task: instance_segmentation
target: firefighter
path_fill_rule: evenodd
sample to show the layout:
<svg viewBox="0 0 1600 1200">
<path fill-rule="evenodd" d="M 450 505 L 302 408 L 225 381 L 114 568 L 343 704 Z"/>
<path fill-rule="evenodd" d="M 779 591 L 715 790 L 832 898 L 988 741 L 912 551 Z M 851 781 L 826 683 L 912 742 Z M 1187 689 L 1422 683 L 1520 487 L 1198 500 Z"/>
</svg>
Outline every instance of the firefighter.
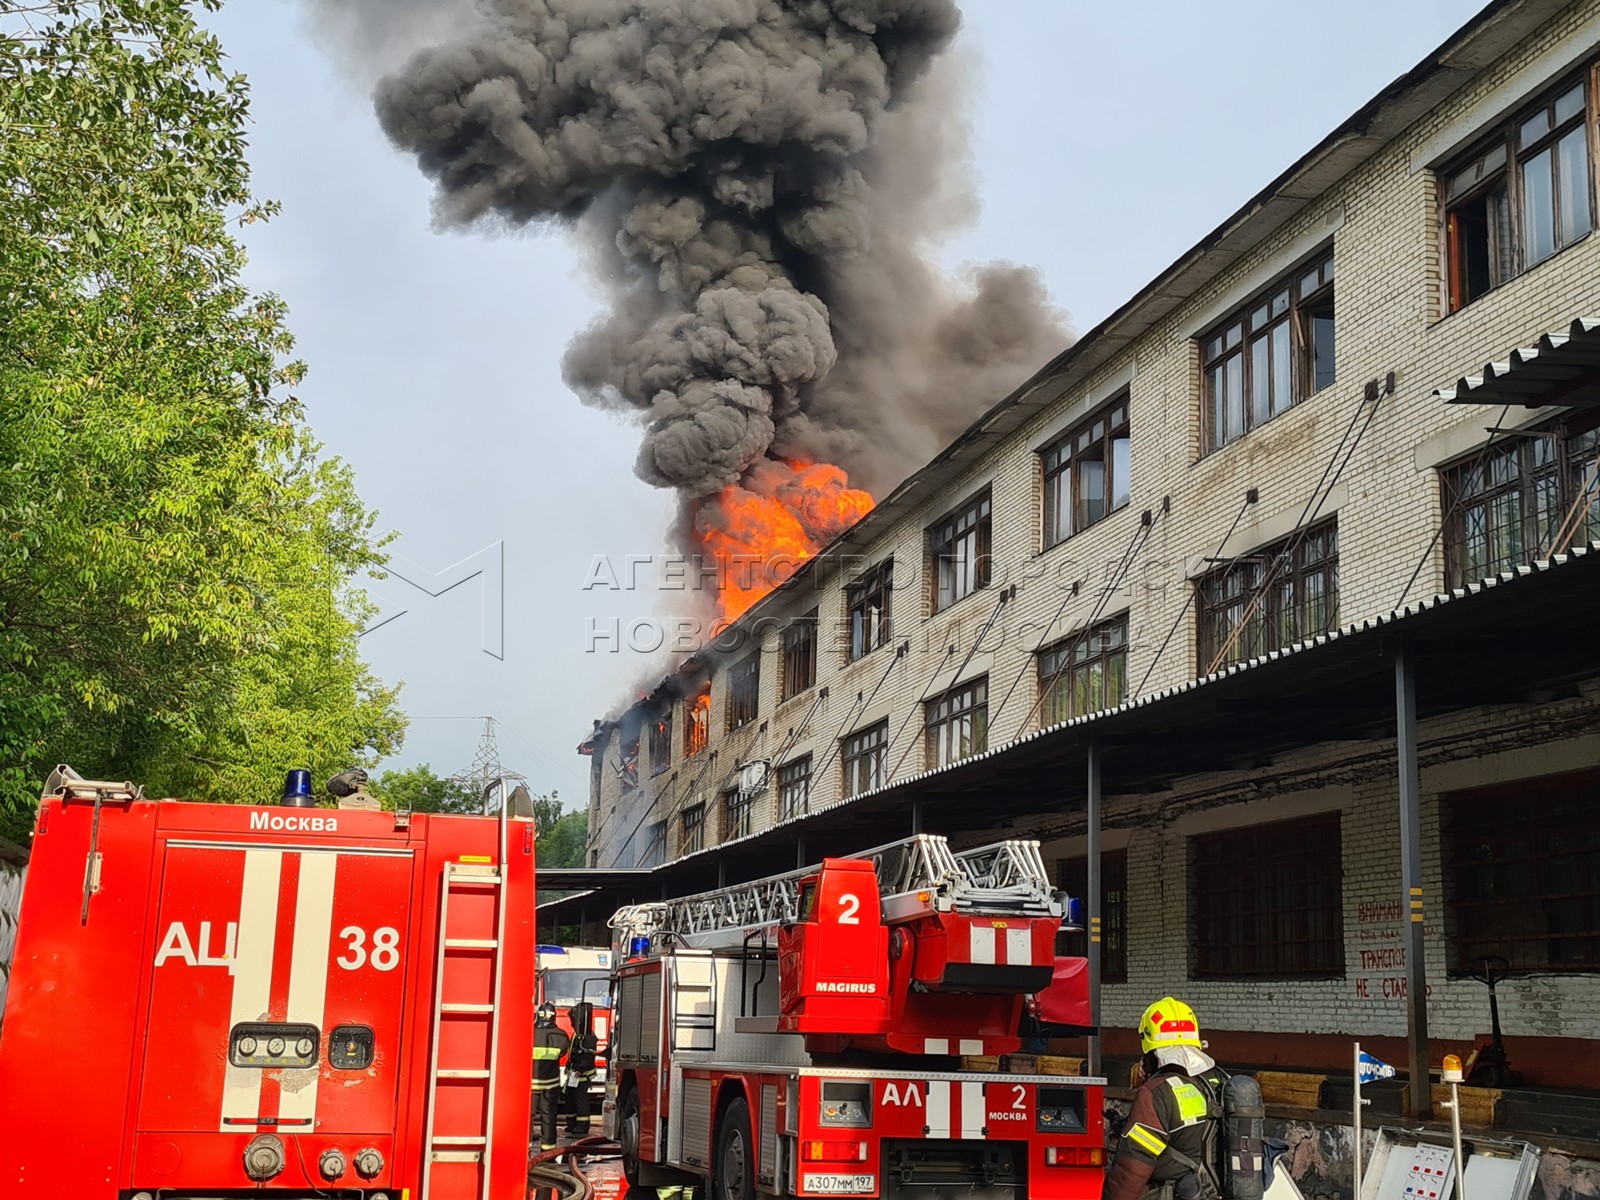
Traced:
<svg viewBox="0 0 1600 1200">
<path fill-rule="evenodd" d="M 569 1136 L 582 1137 L 589 1133 L 591 1110 L 591 1089 L 596 1073 L 597 1038 L 593 1029 L 593 1005 L 586 1000 L 581 1000 L 568 1011 L 572 1029 L 572 1043 L 567 1065 L 568 1085 L 573 1088 L 573 1114 L 566 1128 Z"/>
<path fill-rule="evenodd" d="M 1219 1145 L 1222 1134 L 1222 1094 L 1228 1077 L 1204 1051 L 1196 1018 L 1189 1005 L 1169 996 L 1149 1006 L 1139 1024 L 1142 1058 L 1135 1072 L 1137 1090 L 1103 1186 L 1102 1200 L 1217 1200 L 1222 1196 Z"/>
<path fill-rule="evenodd" d="M 557 1026 L 555 1007 L 547 1002 L 540 1005 L 536 1011 L 533 1062 L 532 1090 L 534 1095 L 534 1115 L 540 1125 L 540 1152 L 556 1149 L 557 1111 L 563 1057 L 571 1046 L 569 1036 Z"/>
</svg>

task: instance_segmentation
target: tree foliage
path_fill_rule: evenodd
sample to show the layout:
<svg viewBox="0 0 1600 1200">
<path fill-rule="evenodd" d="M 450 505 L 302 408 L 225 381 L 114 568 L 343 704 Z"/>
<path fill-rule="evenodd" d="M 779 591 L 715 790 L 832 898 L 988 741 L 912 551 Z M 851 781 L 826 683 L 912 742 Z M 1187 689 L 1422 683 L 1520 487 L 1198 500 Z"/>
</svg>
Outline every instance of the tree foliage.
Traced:
<svg viewBox="0 0 1600 1200">
<path fill-rule="evenodd" d="M 409 809 L 415 812 L 473 814 L 482 812 L 482 801 L 473 785 L 456 779 L 437 775 L 427 763 L 385 771 L 372 782 L 371 791 L 387 809 Z M 580 809 L 562 814 L 558 793 L 553 790 L 549 795 L 533 795 L 538 867 L 546 868 L 582 867 L 587 833 L 587 817 Z"/>
<path fill-rule="evenodd" d="M 384 560 L 347 466 L 320 453 L 292 391 L 302 376 L 279 299 L 250 293 L 240 278 L 245 258 L 231 226 L 271 215 L 250 196 L 244 130 L 249 98 L 243 77 L 224 70 L 219 44 L 198 26 L 189 0 L 0 0 L 0 531 L 0 834 L 25 829 L 43 771 L 63 758 L 91 776 L 137 779 L 154 792 L 237 802 L 271 799 L 287 766 L 310 766 L 318 779 L 397 749 L 405 725 L 394 696 L 361 663 L 356 643 L 368 604 L 354 584 Z"/>
</svg>

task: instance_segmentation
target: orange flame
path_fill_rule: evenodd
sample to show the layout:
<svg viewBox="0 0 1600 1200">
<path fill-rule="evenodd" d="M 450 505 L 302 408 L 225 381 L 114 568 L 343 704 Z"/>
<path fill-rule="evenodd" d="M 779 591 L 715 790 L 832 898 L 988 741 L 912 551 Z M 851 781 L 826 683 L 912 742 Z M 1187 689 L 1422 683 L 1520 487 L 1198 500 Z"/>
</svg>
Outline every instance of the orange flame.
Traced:
<svg viewBox="0 0 1600 1200">
<path fill-rule="evenodd" d="M 742 483 L 726 486 L 718 496 L 702 504 L 695 517 L 696 530 L 706 553 L 716 560 L 719 571 L 718 609 L 726 620 L 734 620 L 775 587 L 786 581 L 800 565 L 872 510 L 874 503 L 870 493 L 849 487 L 846 471 L 832 464 L 797 461 L 767 461 L 748 472 Z"/>
</svg>

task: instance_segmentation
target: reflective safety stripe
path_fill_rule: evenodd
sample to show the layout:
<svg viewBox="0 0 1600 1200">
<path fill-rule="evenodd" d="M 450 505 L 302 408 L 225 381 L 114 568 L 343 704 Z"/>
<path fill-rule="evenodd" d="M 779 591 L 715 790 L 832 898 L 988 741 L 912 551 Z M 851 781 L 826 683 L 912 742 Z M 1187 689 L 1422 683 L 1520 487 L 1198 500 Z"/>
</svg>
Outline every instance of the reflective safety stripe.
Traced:
<svg viewBox="0 0 1600 1200">
<path fill-rule="evenodd" d="M 1153 1156 L 1158 1157 L 1167 1149 L 1167 1143 L 1148 1128 L 1140 1124 L 1135 1124 L 1128 1130 L 1126 1137 Z"/>
<path fill-rule="evenodd" d="M 532 1083 L 531 1090 L 538 1092 L 553 1090 L 557 1087 L 558 1080 L 543 1080 L 535 1079 Z"/>
<path fill-rule="evenodd" d="M 1179 1107 L 1180 1122 L 1184 1125 L 1192 1124 L 1206 1118 L 1208 1110 L 1208 1100 L 1202 1091 L 1192 1084 L 1173 1077 L 1170 1081 L 1171 1089 Z"/>
<path fill-rule="evenodd" d="M 535 1046 L 532 1051 L 532 1056 L 534 1060 L 559 1060 L 562 1052 L 558 1047 L 549 1047 Z"/>
</svg>

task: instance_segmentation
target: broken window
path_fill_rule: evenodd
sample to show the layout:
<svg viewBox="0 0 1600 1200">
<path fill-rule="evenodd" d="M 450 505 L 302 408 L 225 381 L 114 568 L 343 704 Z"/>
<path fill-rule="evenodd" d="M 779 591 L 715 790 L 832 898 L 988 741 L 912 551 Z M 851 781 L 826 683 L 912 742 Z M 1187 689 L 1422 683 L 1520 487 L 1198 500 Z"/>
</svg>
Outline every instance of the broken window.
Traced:
<svg viewBox="0 0 1600 1200">
<path fill-rule="evenodd" d="M 1442 470 L 1446 585 L 1453 590 L 1552 554 L 1559 540 L 1582 545 L 1600 537 L 1600 506 L 1594 505 L 1600 439 L 1590 418 L 1573 427 L 1558 421 L 1510 437 Z"/>
<path fill-rule="evenodd" d="M 991 500 L 986 491 L 929 531 L 929 547 L 934 579 L 933 612 L 939 612 L 988 584 L 992 568 L 991 553 Z"/>
<path fill-rule="evenodd" d="M 648 743 L 652 776 L 660 774 L 671 767 L 671 719 L 669 710 L 654 717 L 648 727 Z"/>
<path fill-rule="evenodd" d="M 1198 979 L 1276 978 L 1329 978 L 1344 974 L 1343 900 L 1340 815 L 1327 813 L 1188 838 L 1191 936 L 1191 977 Z"/>
<path fill-rule="evenodd" d="M 1331 249 L 1275 282 L 1266 292 L 1237 311 L 1200 339 L 1205 399 L 1205 450 L 1210 451 L 1226 445 L 1334 381 L 1334 261 Z"/>
<path fill-rule="evenodd" d="M 849 587 L 846 592 L 851 640 L 849 657 L 853 661 L 888 643 L 892 634 L 891 607 L 893 563 L 891 559 L 878 564 Z"/>
<path fill-rule="evenodd" d="M 1452 974 L 1471 973 L 1485 955 L 1502 957 L 1511 971 L 1600 971 L 1600 809 L 1593 803 L 1600 774 L 1592 770 L 1530 779 L 1441 797 L 1448 898 L 1446 925 Z"/>
<path fill-rule="evenodd" d="M 1103 982 L 1122 983 L 1127 981 L 1127 850 L 1102 851 L 1101 860 L 1101 977 Z M 1069 895 L 1087 901 L 1087 857 L 1058 860 L 1058 884 Z M 1074 932 L 1063 932 L 1058 939 L 1056 954 L 1083 958 L 1087 953 L 1087 931 L 1080 929 Z"/>
<path fill-rule="evenodd" d="M 1589 160 L 1587 77 L 1565 82 L 1554 93 L 1497 130 L 1492 140 L 1440 172 L 1444 194 L 1449 311 L 1454 311 L 1587 234 L 1593 226 L 1592 183 Z"/>
<path fill-rule="evenodd" d="M 735 730 L 754 720 L 758 716 L 760 676 L 760 651 L 751 654 L 733 666 L 730 672 L 728 710 L 728 730 Z"/>
<path fill-rule="evenodd" d="M 1039 682 L 1043 698 L 1043 721 L 1047 725 L 1116 706 L 1127 697 L 1127 616 L 1123 615 L 1071 636 L 1040 652 L 1038 659 Z"/>
<path fill-rule="evenodd" d="M 687 854 L 704 849 L 705 841 L 705 803 L 699 803 L 684 809 L 681 815 L 681 839 L 680 854 Z"/>
<path fill-rule="evenodd" d="M 786 700 L 813 686 L 816 680 L 817 610 L 813 610 L 787 627 L 782 634 L 782 662 L 780 700 Z"/>
<path fill-rule="evenodd" d="M 777 779 L 781 816 L 785 819 L 809 812 L 809 803 L 813 763 L 812 755 L 807 754 L 778 768 Z"/>
<path fill-rule="evenodd" d="M 841 760 L 844 797 L 849 797 L 880 787 L 885 779 L 888 739 L 887 720 L 844 738 L 841 744 Z"/>
<path fill-rule="evenodd" d="M 731 789 L 724 794 L 724 841 L 747 836 L 752 832 L 753 795 L 739 789 Z"/>
<path fill-rule="evenodd" d="M 926 764 L 929 769 L 946 766 L 984 750 L 986 746 L 987 716 L 987 681 L 985 677 L 953 689 L 925 704 L 925 738 Z"/>
<path fill-rule="evenodd" d="M 1128 403 L 1126 391 L 1103 410 L 1040 452 L 1044 474 L 1044 544 L 1047 549 L 1129 503 L 1131 466 Z"/>
<path fill-rule="evenodd" d="M 638 786 L 638 762 L 641 738 L 639 726 L 635 725 L 632 731 L 624 737 L 619 747 L 619 776 L 623 791 L 632 790 Z"/>
<path fill-rule="evenodd" d="M 1244 555 L 1198 581 L 1198 673 L 1206 674 L 1322 634 L 1338 625 L 1338 545 L 1336 521 L 1329 520 L 1249 555 Z"/>
<path fill-rule="evenodd" d="M 710 700 L 710 683 L 708 682 L 684 699 L 684 757 L 692 756 L 704 750 L 708 743 Z"/>
</svg>

